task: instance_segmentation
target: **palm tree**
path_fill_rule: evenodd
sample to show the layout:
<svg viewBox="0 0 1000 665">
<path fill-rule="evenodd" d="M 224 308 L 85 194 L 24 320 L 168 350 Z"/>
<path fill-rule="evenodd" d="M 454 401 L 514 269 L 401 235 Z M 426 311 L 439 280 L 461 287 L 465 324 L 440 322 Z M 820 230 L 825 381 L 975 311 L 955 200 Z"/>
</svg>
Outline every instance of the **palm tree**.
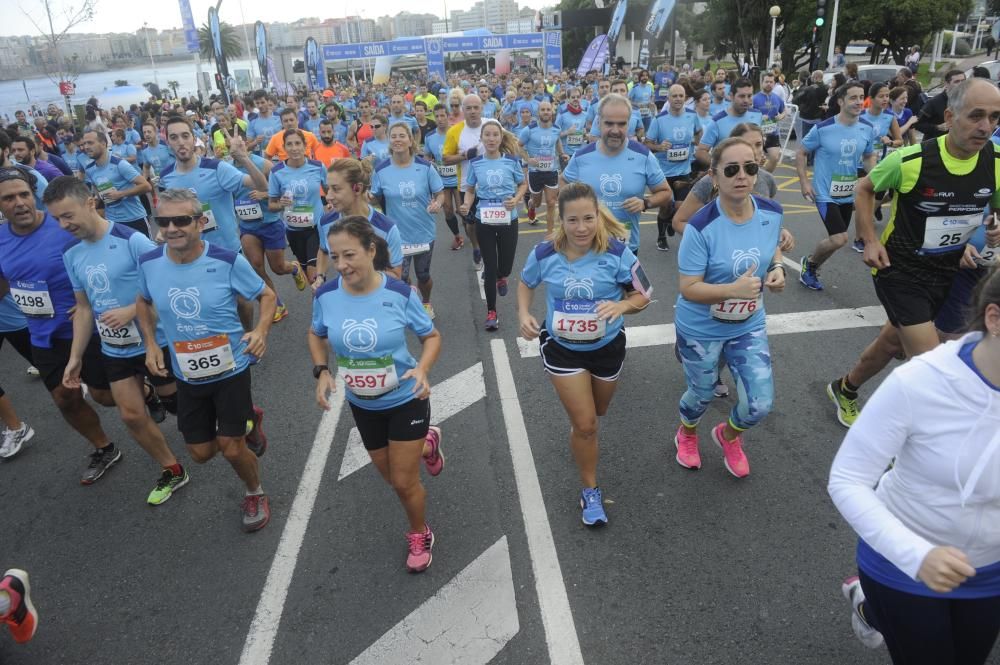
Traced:
<svg viewBox="0 0 1000 665">
<path fill-rule="evenodd" d="M 179 86 L 179 82 L 174 80 L 169 80 L 171 81 L 167 81 L 167 85 L 173 92 L 173 98 L 176 99 L 178 98 L 177 90 Z"/>
<path fill-rule="evenodd" d="M 220 22 L 220 31 L 222 40 L 222 50 L 223 54 L 228 61 L 238 57 L 242 55 L 242 46 L 233 26 L 225 22 Z M 200 52 L 201 56 L 211 62 L 214 62 L 214 49 L 210 30 L 207 22 L 199 30 L 199 36 Z"/>
</svg>

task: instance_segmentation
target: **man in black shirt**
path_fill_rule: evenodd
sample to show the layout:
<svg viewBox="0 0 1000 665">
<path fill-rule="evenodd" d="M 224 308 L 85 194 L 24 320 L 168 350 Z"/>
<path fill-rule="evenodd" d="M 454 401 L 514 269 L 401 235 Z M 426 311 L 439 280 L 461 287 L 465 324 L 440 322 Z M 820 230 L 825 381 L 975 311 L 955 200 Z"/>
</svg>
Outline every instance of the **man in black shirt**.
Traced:
<svg viewBox="0 0 1000 665">
<path fill-rule="evenodd" d="M 947 92 L 957 85 L 965 81 L 966 77 L 963 71 L 956 69 L 952 69 L 945 73 L 945 86 L 943 91 L 929 100 L 921 109 L 914 127 L 918 131 L 923 134 L 923 140 L 936 138 L 947 133 L 948 127 L 944 120 L 944 112 L 947 107 L 948 101 Z"/>
</svg>

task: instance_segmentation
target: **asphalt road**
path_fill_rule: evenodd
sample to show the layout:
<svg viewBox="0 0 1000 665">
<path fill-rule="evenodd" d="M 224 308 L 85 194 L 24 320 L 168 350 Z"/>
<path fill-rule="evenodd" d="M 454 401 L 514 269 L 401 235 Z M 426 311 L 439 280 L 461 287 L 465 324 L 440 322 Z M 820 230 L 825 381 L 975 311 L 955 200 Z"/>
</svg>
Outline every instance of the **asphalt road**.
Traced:
<svg viewBox="0 0 1000 665">
<path fill-rule="evenodd" d="M 286 278 L 279 287 L 292 315 L 273 329 L 267 355 L 253 373 L 255 400 L 265 408 L 270 448 L 262 463 L 264 489 L 271 495 L 272 521 L 264 531 L 247 535 L 238 528 L 241 486 L 223 459 L 191 468 L 192 482 L 162 507 L 148 507 L 144 500 L 159 471 L 128 437 L 113 411 L 101 410 L 104 426 L 125 451 L 125 459 L 94 487 L 78 485 L 88 448 L 59 418 L 38 380 L 25 376 L 23 361 L 10 350 L 0 352 L 2 384 L 38 435 L 21 455 L 0 465 L 0 566 L 28 568 L 42 620 L 35 641 L 22 647 L 0 636 L 0 662 L 5 665 L 190 663 L 226 665 L 380 663 L 606 664 L 663 663 L 873 664 L 889 662 L 886 650 L 867 650 L 854 638 L 839 581 L 853 572 L 855 536 L 833 508 L 825 489 L 829 466 L 844 433 L 824 392 L 824 383 L 843 373 L 875 333 L 874 323 L 840 312 L 825 329 L 771 335 L 777 396 L 774 412 L 746 438 L 752 473 L 745 481 L 731 478 L 703 431 L 703 469 L 693 473 L 676 465 L 672 440 L 684 380 L 667 337 L 630 350 L 618 393 L 602 424 L 600 473 L 611 525 L 596 531 L 581 526 L 577 501 L 579 483 L 567 447 L 568 422 L 536 356 L 523 357 L 516 340 L 515 289 L 499 306 L 501 330 L 490 335 L 480 328 L 485 314 L 468 245 L 460 253 L 448 251 L 447 229 L 442 223 L 433 268 L 438 325 L 445 350 L 433 373 L 436 414 L 444 414 L 445 472 L 427 480 L 430 521 L 437 537 L 433 567 L 419 576 L 404 571 L 406 523 L 394 495 L 369 465 L 353 463 L 348 409 L 323 416 L 315 404 L 306 341 L 310 303 Z M 767 297 L 768 313 L 791 314 L 789 330 L 805 330 L 828 311 L 878 305 L 860 255 L 847 249 L 835 256 L 821 273 L 828 289 L 818 294 L 800 287 L 792 270 L 785 293 Z M 676 251 L 654 251 L 655 226 L 650 215 L 642 228 L 642 261 L 655 286 L 657 303 L 628 321 L 634 327 L 671 323 L 676 292 Z M 804 205 L 789 166 L 778 169 L 787 224 L 799 240 L 794 259 L 823 236 L 813 207 Z M 543 233 L 523 224 L 515 270 Z M 163 427 L 176 453 L 188 460 L 170 417 Z M 712 405 L 705 424 L 724 418 L 731 398 Z"/>
</svg>

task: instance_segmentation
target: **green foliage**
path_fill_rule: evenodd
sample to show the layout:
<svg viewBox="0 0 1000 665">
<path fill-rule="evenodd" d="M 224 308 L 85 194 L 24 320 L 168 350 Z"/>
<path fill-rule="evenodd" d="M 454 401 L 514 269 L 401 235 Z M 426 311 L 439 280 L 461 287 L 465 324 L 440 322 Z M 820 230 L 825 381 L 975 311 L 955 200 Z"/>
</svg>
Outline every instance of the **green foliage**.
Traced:
<svg viewBox="0 0 1000 665">
<path fill-rule="evenodd" d="M 233 26 L 225 22 L 220 22 L 220 29 L 223 55 L 226 57 L 227 61 L 238 57 L 242 55 L 242 44 Z M 214 49 L 211 34 L 209 27 L 206 22 L 199 30 L 199 37 L 200 53 L 201 57 L 205 58 L 210 62 L 214 61 Z"/>
<path fill-rule="evenodd" d="M 891 3 L 879 3 L 856 0 L 842 0 L 837 42 L 842 45 L 849 40 L 868 40 L 877 46 L 872 55 L 873 62 L 879 57 L 880 51 L 886 50 L 896 63 L 902 65 L 909 46 L 917 45 L 929 47 L 933 33 L 952 25 L 957 15 L 966 15 L 972 8 L 972 0 L 895 0 Z"/>
<path fill-rule="evenodd" d="M 562 31 L 562 44 L 564 65 L 568 67 L 574 67 L 581 59 L 585 50 L 595 35 L 592 29 L 577 28 Z M 562 11 L 564 15 L 580 9 L 591 9 L 595 8 L 593 0 L 561 0 L 556 8 Z"/>
</svg>

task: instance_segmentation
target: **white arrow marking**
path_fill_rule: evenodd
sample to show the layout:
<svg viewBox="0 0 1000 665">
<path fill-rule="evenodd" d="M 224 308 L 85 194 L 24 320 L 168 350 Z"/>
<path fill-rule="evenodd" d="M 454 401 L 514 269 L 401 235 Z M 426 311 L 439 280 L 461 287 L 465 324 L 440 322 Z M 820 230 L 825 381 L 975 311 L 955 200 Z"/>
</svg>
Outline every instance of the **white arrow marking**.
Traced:
<svg viewBox="0 0 1000 665">
<path fill-rule="evenodd" d="M 507 540 L 505 535 L 431 597 L 352 661 L 350 665 L 384 665 L 388 663 L 405 663 L 429 665 L 486 665 L 520 631 Z"/>
<path fill-rule="evenodd" d="M 886 314 L 881 306 L 870 306 L 853 309 L 820 310 L 767 315 L 767 331 L 769 335 L 774 335 L 835 330 L 852 328 L 880 326 L 886 322 Z M 658 324 L 654 325 L 627 327 L 627 348 L 632 348 L 673 344 L 676 340 L 676 330 L 674 324 Z M 537 339 L 529 341 L 519 337 L 516 339 L 521 358 L 539 357 L 539 345 Z"/>
<path fill-rule="evenodd" d="M 431 393 L 431 423 L 437 425 L 485 397 L 485 386 L 483 380 L 483 367 L 481 361 L 433 387 Z M 352 428 L 349 435 L 338 479 L 342 480 L 353 473 L 370 464 L 371 460 L 363 445 L 357 428 Z"/>
</svg>

